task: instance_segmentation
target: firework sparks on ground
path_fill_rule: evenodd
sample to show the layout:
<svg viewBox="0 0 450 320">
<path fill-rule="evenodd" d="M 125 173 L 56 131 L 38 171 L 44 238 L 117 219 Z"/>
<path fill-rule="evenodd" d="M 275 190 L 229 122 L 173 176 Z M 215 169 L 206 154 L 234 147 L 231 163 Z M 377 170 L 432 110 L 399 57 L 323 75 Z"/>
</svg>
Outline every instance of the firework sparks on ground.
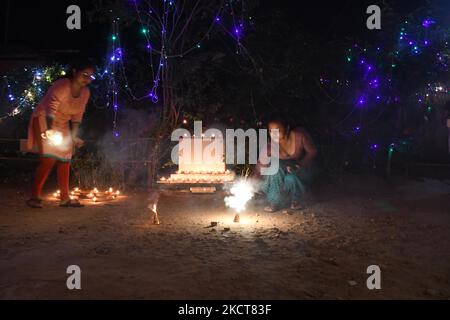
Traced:
<svg viewBox="0 0 450 320">
<path fill-rule="evenodd" d="M 235 183 L 230 190 L 231 196 L 225 197 L 225 202 L 226 206 L 233 209 L 238 213 L 243 212 L 246 208 L 247 203 L 252 199 L 255 193 L 255 186 L 250 181 L 246 180 L 242 180 Z"/>
</svg>

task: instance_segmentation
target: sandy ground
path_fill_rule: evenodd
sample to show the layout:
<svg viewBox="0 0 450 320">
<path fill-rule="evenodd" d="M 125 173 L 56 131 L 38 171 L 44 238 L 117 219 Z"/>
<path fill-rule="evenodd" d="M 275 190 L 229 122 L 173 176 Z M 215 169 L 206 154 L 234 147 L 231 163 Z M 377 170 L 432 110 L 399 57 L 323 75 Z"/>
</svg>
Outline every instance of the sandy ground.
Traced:
<svg viewBox="0 0 450 320">
<path fill-rule="evenodd" d="M 399 181 L 389 184 L 375 179 L 350 177 L 342 184 L 328 184 L 317 188 L 307 196 L 305 210 L 293 213 L 262 213 L 262 203 L 254 201 L 242 218 L 242 224 L 233 223 L 234 213 L 224 207 L 223 194 L 207 195 L 192 195 L 188 193 L 165 193 L 160 196 L 159 209 L 162 226 L 152 224 L 145 193 L 128 194 L 128 198 L 116 202 L 79 209 L 63 209 L 48 201 L 44 210 L 32 210 L 24 206 L 26 191 L 1 187 L 0 214 L 0 298 L 5 299 L 282 299 L 418 299 L 450 299 L 450 183 L 435 181 Z M 66 287 L 66 267 L 77 264 L 82 269 L 82 291 L 69 291 Z M 366 270 L 369 265 L 380 265 L 382 273 L 382 290 L 369 291 L 366 286 Z M 220 222 L 216 228 L 205 228 L 212 222 Z"/>
</svg>

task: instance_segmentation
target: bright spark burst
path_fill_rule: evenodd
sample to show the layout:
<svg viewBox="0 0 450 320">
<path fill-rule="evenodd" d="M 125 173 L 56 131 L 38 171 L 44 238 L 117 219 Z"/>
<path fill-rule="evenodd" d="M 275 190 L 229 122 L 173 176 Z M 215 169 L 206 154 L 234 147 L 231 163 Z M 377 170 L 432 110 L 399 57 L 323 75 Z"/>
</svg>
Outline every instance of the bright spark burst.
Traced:
<svg viewBox="0 0 450 320">
<path fill-rule="evenodd" d="M 231 196 L 225 198 L 225 202 L 226 206 L 235 210 L 239 213 L 246 209 L 246 205 L 254 196 L 255 192 L 253 184 L 245 180 L 241 180 L 234 185 L 230 190 Z"/>
<path fill-rule="evenodd" d="M 46 132 L 42 134 L 42 138 L 44 139 L 48 139 L 50 143 L 51 144 L 55 146 L 61 146 L 63 143 L 63 137 L 62 133 L 54 130 L 47 130 Z"/>
</svg>

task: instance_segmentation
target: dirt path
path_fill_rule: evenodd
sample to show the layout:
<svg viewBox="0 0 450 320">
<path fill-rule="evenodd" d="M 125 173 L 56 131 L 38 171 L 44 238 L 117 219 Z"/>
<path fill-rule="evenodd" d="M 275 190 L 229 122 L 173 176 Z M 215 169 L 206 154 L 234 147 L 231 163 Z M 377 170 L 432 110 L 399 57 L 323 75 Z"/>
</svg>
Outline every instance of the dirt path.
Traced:
<svg viewBox="0 0 450 320">
<path fill-rule="evenodd" d="M 1 188 L 0 213 L 0 299 L 32 298 L 87 299 L 113 298 L 154 299 L 380 299 L 390 298 L 411 299 L 419 298 L 450 299 L 450 184 L 434 181 L 399 183 L 388 187 L 379 181 L 353 180 L 343 185 L 328 185 L 317 190 L 306 199 L 307 209 L 293 214 L 281 213 L 273 214 L 263 213 L 257 201 L 242 215 L 242 224 L 233 224 L 234 213 L 225 208 L 222 195 L 163 194 L 160 199 L 159 210 L 163 225 L 152 226 L 145 194 L 131 194 L 120 202 L 77 209 L 61 209 L 51 202 L 42 210 L 30 210 L 23 205 L 25 193 L 5 187 Z M 69 291 L 66 287 L 66 267 L 77 264 L 82 269 L 82 291 Z M 369 291 L 366 286 L 368 265 L 380 265 L 382 272 L 382 291 Z M 204 228 L 214 221 L 220 224 L 214 228 Z"/>
</svg>

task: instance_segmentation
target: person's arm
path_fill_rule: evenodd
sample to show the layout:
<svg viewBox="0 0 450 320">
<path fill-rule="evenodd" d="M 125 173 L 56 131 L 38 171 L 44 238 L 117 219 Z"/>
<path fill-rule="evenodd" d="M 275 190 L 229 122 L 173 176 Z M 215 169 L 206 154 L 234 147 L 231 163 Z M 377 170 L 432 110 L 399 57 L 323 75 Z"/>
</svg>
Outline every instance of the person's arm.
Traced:
<svg viewBox="0 0 450 320">
<path fill-rule="evenodd" d="M 306 132 L 302 132 L 302 144 L 305 151 L 306 152 L 306 156 L 301 160 L 299 164 L 300 168 L 305 167 L 310 167 L 313 163 L 313 162 L 317 155 L 317 149 L 310 135 Z"/>
<path fill-rule="evenodd" d="M 85 110 L 87 102 L 88 102 L 90 94 L 88 94 L 83 106 L 82 110 L 78 113 L 72 116 L 71 121 L 71 135 L 74 142 L 77 147 L 78 147 L 82 146 L 84 142 L 79 138 L 79 128 L 81 124 Z"/>
<path fill-rule="evenodd" d="M 81 122 L 72 122 L 72 129 L 71 133 L 73 138 L 78 137 L 79 129 Z"/>
<path fill-rule="evenodd" d="M 84 143 L 83 140 L 78 137 L 80 124 L 81 124 L 81 120 L 79 121 L 73 121 L 72 119 L 71 124 L 71 134 L 72 140 L 75 146 L 75 147 L 79 147 L 83 146 Z"/>
<path fill-rule="evenodd" d="M 42 132 L 40 133 L 44 133 L 48 130 L 52 130 L 54 119 L 59 108 L 61 104 L 63 92 L 62 93 L 63 88 L 58 83 L 54 83 L 49 89 L 48 93 L 49 99 L 48 106 L 42 110 L 39 114 L 39 124 Z"/>
</svg>

